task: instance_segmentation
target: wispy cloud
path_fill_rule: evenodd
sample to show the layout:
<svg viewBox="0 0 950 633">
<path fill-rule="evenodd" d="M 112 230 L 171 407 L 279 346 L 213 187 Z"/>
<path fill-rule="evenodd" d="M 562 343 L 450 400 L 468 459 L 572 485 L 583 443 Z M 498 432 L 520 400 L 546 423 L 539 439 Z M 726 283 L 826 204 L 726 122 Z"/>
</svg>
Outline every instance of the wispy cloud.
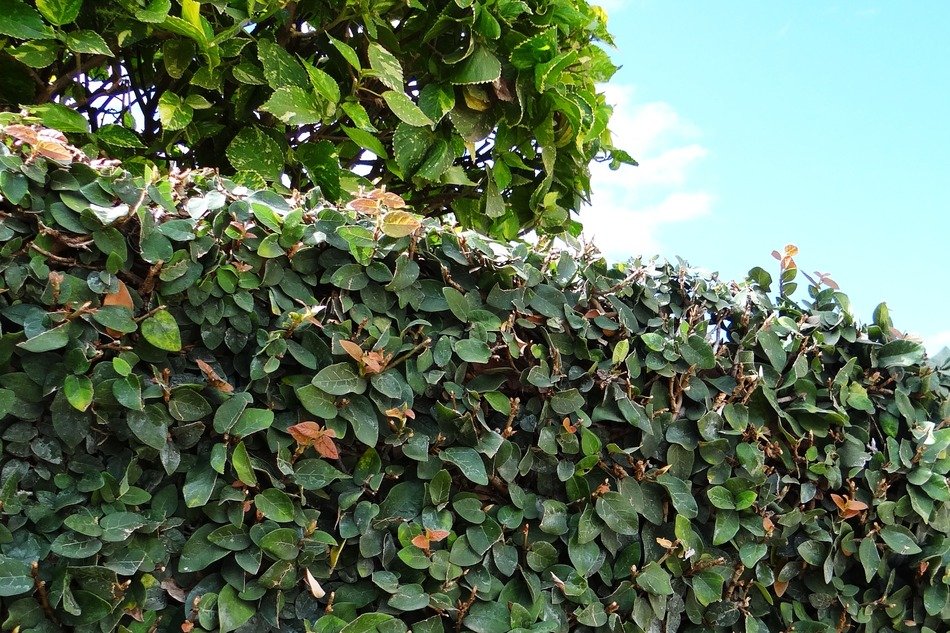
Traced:
<svg viewBox="0 0 950 633">
<path fill-rule="evenodd" d="M 648 255 L 662 253 L 664 249 L 659 234 L 663 227 L 709 215 L 716 196 L 690 185 L 689 176 L 694 165 L 708 155 L 708 149 L 698 142 L 700 134 L 698 129 L 680 116 L 669 104 L 662 102 L 636 104 L 632 85 L 612 85 L 605 88 L 608 102 L 615 106 L 611 126 L 615 144 L 631 152 L 640 163 L 639 167 L 625 167 L 613 172 L 605 165 L 595 165 L 592 170 L 592 203 L 581 215 L 586 237 L 592 240 L 609 259 L 617 261 L 639 254 Z"/>
</svg>

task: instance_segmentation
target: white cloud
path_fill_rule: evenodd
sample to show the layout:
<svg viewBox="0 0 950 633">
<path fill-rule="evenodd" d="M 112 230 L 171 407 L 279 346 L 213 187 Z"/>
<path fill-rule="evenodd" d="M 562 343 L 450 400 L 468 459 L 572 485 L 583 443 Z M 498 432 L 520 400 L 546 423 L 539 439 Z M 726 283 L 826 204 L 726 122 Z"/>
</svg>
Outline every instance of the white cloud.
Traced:
<svg viewBox="0 0 950 633">
<path fill-rule="evenodd" d="M 664 250 L 658 234 L 665 225 L 692 220 L 710 214 L 715 198 L 713 194 L 690 186 L 689 176 L 694 165 L 708 155 L 708 149 L 698 142 L 699 130 L 679 116 L 669 104 L 662 102 L 635 104 L 633 86 L 612 85 L 604 87 L 608 102 L 615 106 L 611 126 L 615 145 L 624 148 L 637 158 L 639 166 L 612 171 L 604 163 L 592 166 L 592 205 L 583 210 L 580 217 L 585 227 L 585 236 L 593 241 L 610 260 L 620 260 L 640 254 L 649 255 L 660 253 Z"/>
</svg>

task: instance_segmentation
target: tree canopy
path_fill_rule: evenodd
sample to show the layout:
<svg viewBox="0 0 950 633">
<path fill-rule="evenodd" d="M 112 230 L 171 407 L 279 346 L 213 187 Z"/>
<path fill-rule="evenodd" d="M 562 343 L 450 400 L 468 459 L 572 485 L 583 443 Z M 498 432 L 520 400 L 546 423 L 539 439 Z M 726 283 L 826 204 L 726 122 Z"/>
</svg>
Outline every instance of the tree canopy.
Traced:
<svg viewBox="0 0 950 633">
<path fill-rule="evenodd" d="M 268 1 L 124 0 L 103 3 L 78 0 L 0 0 L 0 105 L 11 110 L 23 106 L 47 126 L 64 132 L 90 156 L 102 151 L 124 160 L 127 169 L 141 172 L 145 164 L 212 167 L 249 186 L 306 189 L 315 184 L 330 201 L 337 201 L 370 182 L 399 194 L 427 216 L 453 215 L 464 225 L 507 239 L 527 230 L 579 233 L 580 226 L 570 218 L 590 192 L 589 165 L 593 160 L 633 163 L 628 154 L 613 147 L 607 125 L 611 110 L 596 87 L 617 70 L 602 46 L 611 44 L 604 12 L 582 0 L 457 0 L 441 3 L 351 0 Z"/>
</svg>

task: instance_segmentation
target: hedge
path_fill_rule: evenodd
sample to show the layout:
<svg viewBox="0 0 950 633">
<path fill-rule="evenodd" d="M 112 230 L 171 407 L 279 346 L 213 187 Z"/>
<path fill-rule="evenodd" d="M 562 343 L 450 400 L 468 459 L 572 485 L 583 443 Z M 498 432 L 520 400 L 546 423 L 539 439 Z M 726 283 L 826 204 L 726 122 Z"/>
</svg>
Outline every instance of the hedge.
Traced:
<svg viewBox="0 0 950 633">
<path fill-rule="evenodd" d="M 741 283 L 728 283 L 684 265 L 640 260 L 611 267 L 590 248 L 558 250 L 547 244 L 501 243 L 419 216 L 391 192 L 355 191 L 345 205 L 240 186 L 210 171 L 132 174 L 107 161 L 86 159 L 52 131 L 24 125 L 8 114 L 0 151 L 0 442 L 0 603 L 4 630 L 31 632 L 272 631 L 359 632 L 774 631 L 946 631 L 948 622 L 950 361 L 929 362 L 921 345 L 894 332 L 883 309 L 869 328 L 856 322 L 846 296 L 822 280 L 810 284 L 804 303 L 787 298 L 795 264 L 785 258 L 779 294 L 762 268 Z"/>
</svg>

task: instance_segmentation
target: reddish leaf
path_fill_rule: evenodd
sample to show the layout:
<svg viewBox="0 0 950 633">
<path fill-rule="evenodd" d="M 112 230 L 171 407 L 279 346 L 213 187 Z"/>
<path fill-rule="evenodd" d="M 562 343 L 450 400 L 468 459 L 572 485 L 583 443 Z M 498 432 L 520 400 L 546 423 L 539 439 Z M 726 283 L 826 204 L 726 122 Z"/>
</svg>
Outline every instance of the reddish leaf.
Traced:
<svg viewBox="0 0 950 633">
<path fill-rule="evenodd" d="M 234 391 L 234 387 L 218 375 L 210 365 L 201 359 L 197 359 L 196 362 L 208 381 L 209 384 L 214 388 L 224 393 L 231 393 Z"/>
</svg>

